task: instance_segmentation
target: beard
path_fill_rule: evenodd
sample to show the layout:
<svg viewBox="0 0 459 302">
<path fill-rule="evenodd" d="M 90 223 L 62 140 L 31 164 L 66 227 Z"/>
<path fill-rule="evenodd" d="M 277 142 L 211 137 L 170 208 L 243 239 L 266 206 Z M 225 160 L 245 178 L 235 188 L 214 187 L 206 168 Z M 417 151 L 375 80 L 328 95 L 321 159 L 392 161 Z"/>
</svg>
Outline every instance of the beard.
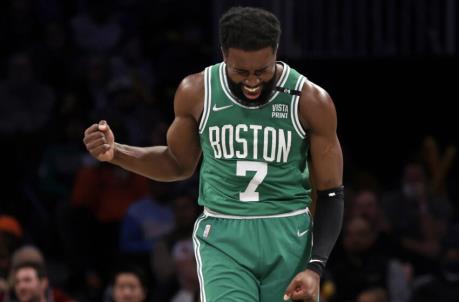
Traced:
<svg viewBox="0 0 459 302">
<path fill-rule="evenodd" d="M 231 80 L 227 72 L 227 79 L 229 88 L 231 92 L 236 98 L 237 101 L 241 104 L 248 107 L 257 107 L 266 104 L 274 91 L 276 79 L 277 69 L 276 65 L 273 77 L 269 81 L 260 83 L 261 87 L 262 85 L 260 96 L 255 99 L 250 99 L 245 96 L 243 92 L 243 82 L 237 83 Z"/>
</svg>

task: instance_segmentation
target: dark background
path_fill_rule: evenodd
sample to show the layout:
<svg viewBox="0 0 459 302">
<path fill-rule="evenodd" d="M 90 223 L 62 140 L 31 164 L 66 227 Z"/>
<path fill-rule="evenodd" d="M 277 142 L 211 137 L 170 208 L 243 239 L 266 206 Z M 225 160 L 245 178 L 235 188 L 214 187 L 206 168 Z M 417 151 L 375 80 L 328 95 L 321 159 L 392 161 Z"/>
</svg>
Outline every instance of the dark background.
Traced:
<svg viewBox="0 0 459 302">
<path fill-rule="evenodd" d="M 71 292 L 66 279 L 72 251 L 66 244 L 75 237 L 60 233 L 66 222 L 60 208 L 75 206 L 76 176 L 86 167 L 105 169 L 108 165 L 98 165 L 88 157 L 82 142 L 84 128 L 102 119 L 107 119 L 121 143 L 140 145 L 164 144 L 164 129 L 173 119 L 173 95 L 182 78 L 190 74 L 200 72 L 207 66 L 221 61 L 218 39 L 218 18 L 232 5 L 251 5 L 265 8 L 275 13 L 281 21 L 282 31 L 278 57 L 328 91 L 335 103 L 338 115 L 338 132 L 345 158 L 344 183 L 350 189 L 371 184 L 380 193 L 399 188 L 402 170 L 409 160 L 422 160 L 422 143 L 429 135 L 437 142 L 440 158 L 448 146 L 458 146 L 457 124 L 459 31 L 458 5 L 456 0 L 294 0 L 244 1 L 206 0 L 197 1 L 161 0 L 5 0 L 0 2 L 0 135 L 2 162 L 1 168 L 0 215 L 13 215 L 24 228 L 20 244 L 29 243 L 39 247 L 53 267 L 59 268 L 56 280 Z M 28 58 L 35 83 L 51 92 L 53 101 L 44 106 L 48 98 L 34 95 L 29 82 L 10 94 L 11 63 L 18 56 Z M 458 222 L 459 171 L 456 159 L 445 180 L 453 225 Z M 169 194 L 186 191 L 196 198 L 196 178 L 187 183 L 175 183 L 167 188 Z M 88 46 L 85 40 L 97 31 L 84 26 L 96 23 L 111 26 L 107 33 Z M 117 252 L 117 228 L 122 216 L 103 231 L 112 236 L 113 253 Z M 131 63 L 126 53 L 126 48 L 134 40 L 138 62 Z M 133 81 L 132 70 L 141 74 L 139 82 Z M 51 173 L 45 169 L 56 162 L 57 169 Z M 36 123 L 33 118 L 41 114 L 45 116 L 42 122 Z M 108 270 L 101 269 L 100 276 L 106 277 Z M 92 244 L 85 241 L 83 248 L 90 249 Z M 28 130 L 23 124 L 35 125 Z M 91 20 L 91 12 L 98 21 Z"/>
</svg>

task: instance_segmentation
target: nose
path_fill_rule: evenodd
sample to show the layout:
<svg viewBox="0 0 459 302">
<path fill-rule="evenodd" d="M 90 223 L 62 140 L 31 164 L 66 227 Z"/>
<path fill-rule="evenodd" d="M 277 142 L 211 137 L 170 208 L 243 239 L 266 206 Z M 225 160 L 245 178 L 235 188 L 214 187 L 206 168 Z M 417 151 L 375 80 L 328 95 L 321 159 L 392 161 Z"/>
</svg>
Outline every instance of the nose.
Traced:
<svg viewBox="0 0 459 302">
<path fill-rule="evenodd" d="M 258 86 L 261 82 L 261 79 L 257 76 L 253 74 L 250 74 L 244 81 L 244 85 L 248 86 L 253 88 L 254 87 Z"/>
</svg>

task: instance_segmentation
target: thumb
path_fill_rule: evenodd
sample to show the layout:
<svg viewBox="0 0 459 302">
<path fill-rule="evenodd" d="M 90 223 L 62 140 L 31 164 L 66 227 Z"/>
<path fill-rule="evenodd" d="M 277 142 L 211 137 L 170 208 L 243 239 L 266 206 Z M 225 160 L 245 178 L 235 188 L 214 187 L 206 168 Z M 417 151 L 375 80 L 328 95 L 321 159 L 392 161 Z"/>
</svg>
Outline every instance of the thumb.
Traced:
<svg viewBox="0 0 459 302">
<path fill-rule="evenodd" d="M 296 282 L 294 278 L 290 283 L 285 292 L 283 297 L 284 301 L 288 301 L 291 297 L 294 292 L 296 287 Z"/>
<path fill-rule="evenodd" d="M 105 120 L 101 120 L 100 122 L 99 120 L 98 126 L 98 130 L 101 131 L 105 131 L 109 129 L 107 122 Z"/>
</svg>

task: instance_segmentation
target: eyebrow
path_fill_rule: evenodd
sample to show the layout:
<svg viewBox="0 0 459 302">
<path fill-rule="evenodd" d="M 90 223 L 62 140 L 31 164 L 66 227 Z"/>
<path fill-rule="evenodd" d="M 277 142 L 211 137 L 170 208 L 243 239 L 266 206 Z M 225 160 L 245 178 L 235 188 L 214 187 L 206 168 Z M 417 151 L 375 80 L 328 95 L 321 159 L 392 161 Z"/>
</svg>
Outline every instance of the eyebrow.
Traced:
<svg viewBox="0 0 459 302">
<path fill-rule="evenodd" d="M 271 66 L 267 65 L 269 66 L 266 66 L 262 68 L 255 70 L 255 72 L 261 72 L 269 68 Z M 242 72 L 249 72 L 249 70 L 238 68 L 233 68 L 237 71 Z"/>
</svg>

